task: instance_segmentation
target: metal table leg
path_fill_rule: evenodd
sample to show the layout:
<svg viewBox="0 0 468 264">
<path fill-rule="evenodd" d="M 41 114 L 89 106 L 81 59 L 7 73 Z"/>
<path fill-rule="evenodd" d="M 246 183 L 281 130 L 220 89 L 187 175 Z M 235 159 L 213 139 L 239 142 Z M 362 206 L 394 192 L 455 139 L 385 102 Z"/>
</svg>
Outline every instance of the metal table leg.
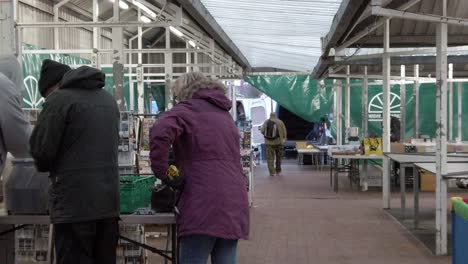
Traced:
<svg viewBox="0 0 468 264">
<path fill-rule="evenodd" d="M 335 166 L 334 183 L 334 188 L 335 192 L 338 192 L 338 177 L 339 171 L 338 169 L 339 159 L 335 159 Z"/>
<path fill-rule="evenodd" d="M 363 173 L 361 179 L 361 183 L 362 191 L 367 191 L 368 189 L 368 171 L 367 173 L 368 167 L 368 160 L 363 160 Z"/>
<path fill-rule="evenodd" d="M 414 165 L 413 168 L 413 173 L 414 181 L 413 185 L 414 185 L 413 189 L 414 193 L 414 228 L 417 229 L 419 224 L 419 173 L 416 167 Z"/>
<path fill-rule="evenodd" d="M 400 186 L 401 204 L 401 211 L 403 219 L 407 218 L 406 217 L 406 188 L 405 173 L 406 169 L 405 165 L 401 164 L 400 165 Z"/>
<path fill-rule="evenodd" d="M 179 249 L 178 245 L 179 245 L 178 241 L 177 226 L 176 224 L 172 224 L 171 227 L 171 241 L 172 261 L 173 264 L 178 264 L 179 262 Z"/>
</svg>

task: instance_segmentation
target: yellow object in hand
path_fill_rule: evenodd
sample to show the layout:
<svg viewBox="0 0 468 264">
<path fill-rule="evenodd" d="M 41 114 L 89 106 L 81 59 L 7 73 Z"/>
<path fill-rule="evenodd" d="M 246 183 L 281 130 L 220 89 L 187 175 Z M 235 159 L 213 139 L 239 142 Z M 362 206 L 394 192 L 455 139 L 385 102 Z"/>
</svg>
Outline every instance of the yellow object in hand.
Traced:
<svg viewBox="0 0 468 264">
<path fill-rule="evenodd" d="M 307 145 L 306 148 L 309 149 L 313 149 L 313 145 Z"/>
<path fill-rule="evenodd" d="M 170 180 L 172 180 L 180 175 L 179 171 L 177 167 L 173 165 L 170 165 L 167 171 L 167 175 Z"/>
</svg>

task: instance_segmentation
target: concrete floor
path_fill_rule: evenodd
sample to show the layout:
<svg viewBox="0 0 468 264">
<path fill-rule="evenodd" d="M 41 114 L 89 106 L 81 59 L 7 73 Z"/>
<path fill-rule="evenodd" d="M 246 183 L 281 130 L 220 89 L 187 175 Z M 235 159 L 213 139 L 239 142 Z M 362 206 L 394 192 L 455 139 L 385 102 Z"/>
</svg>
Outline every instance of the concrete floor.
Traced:
<svg viewBox="0 0 468 264">
<path fill-rule="evenodd" d="M 254 206 L 251 210 L 251 232 L 249 241 L 241 241 L 239 247 L 239 263 L 253 264 L 260 263 L 277 264 L 290 263 L 344 264 L 359 263 L 417 264 L 442 263 L 447 264 L 451 262 L 450 257 L 435 257 L 398 222 L 385 211 L 381 209 L 381 194 L 377 190 L 364 193 L 350 189 L 348 180 L 342 176 L 340 193 L 334 194 L 329 186 L 329 171 L 320 172 L 308 166 L 301 167 L 291 162 L 284 166 L 283 176 L 269 177 L 265 166 L 256 167 L 256 185 Z M 395 199 L 392 204 L 399 207 L 399 200 Z M 423 198 L 430 201 L 431 197 Z M 392 195 L 397 198 L 398 194 Z"/>
<path fill-rule="evenodd" d="M 451 257 L 436 257 L 388 212 L 381 209 L 382 202 L 380 190 L 376 189 L 364 193 L 357 190 L 355 186 L 351 189 L 345 176 L 340 177 L 340 192 L 336 195 L 329 186 L 329 170 L 319 171 L 309 166 L 299 166 L 291 160 L 286 162 L 282 176 L 270 177 L 265 166 L 260 166 L 255 169 L 255 195 L 254 206 L 251 210 L 250 241 L 240 241 L 238 255 L 238 264 L 390 264 L 451 264 Z M 434 203 L 433 194 L 422 194 L 421 199 L 421 207 L 431 207 Z M 148 253 L 148 263 L 164 263 L 161 257 Z M 392 207 L 400 207 L 399 193 L 393 193 Z M 149 239 L 148 243 L 163 247 L 163 237 L 158 239 Z M 411 199 L 408 195 L 408 207 L 411 211 Z M 163 232 L 165 228 L 156 228 Z"/>
</svg>

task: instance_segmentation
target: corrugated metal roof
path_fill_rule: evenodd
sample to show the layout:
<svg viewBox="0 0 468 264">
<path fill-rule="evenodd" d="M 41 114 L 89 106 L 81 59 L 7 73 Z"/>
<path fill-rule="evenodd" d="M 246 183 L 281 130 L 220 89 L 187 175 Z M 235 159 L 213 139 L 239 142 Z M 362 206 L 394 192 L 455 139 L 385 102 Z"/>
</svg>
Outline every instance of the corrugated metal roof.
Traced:
<svg viewBox="0 0 468 264">
<path fill-rule="evenodd" d="M 411 50 L 417 50 L 418 47 L 435 47 L 436 42 L 435 31 L 435 24 L 421 21 L 392 18 L 390 22 L 390 46 L 393 52 L 397 48 L 404 48 Z M 359 36 L 361 32 L 368 32 L 371 27 L 382 18 L 371 15 L 370 11 L 371 7 L 369 1 L 365 10 L 361 10 L 353 14 L 343 15 L 334 22 L 339 25 L 340 20 L 347 20 L 351 17 L 353 22 L 351 26 L 344 27 L 345 30 L 338 32 L 329 32 L 327 38 L 335 38 L 337 41 L 326 44 L 326 49 L 323 55 L 323 60 L 319 62 L 314 72 L 315 78 L 322 78 L 326 73 L 327 68 L 332 65 L 334 53 L 328 52 L 333 48 L 339 48 L 355 36 Z M 383 29 L 380 27 L 358 40 L 344 50 L 345 55 L 357 55 L 378 52 L 378 50 L 372 48 L 381 48 L 383 45 Z M 406 11 L 410 13 L 429 14 L 440 15 L 442 1 L 436 0 L 423 0 L 409 7 Z M 448 25 L 448 46 L 464 46 L 468 45 L 468 27 Z M 452 0 L 447 2 L 447 15 L 451 17 L 463 18 L 464 19 L 468 18 L 468 0 Z M 384 7 L 392 9 L 398 9 L 414 1 L 406 0 L 384 0 Z M 466 52 L 458 53 L 456 52 L 451 55 L 466 55 Z M 354 5 L 354 1 L 349 0 L 348 5 Z M 360 49 L 359 52 L 354 52 L 356 47 Z M 361 73 L 361 68 L 357 67 Z"/>
<path fill-rule="evenodd" d="M 256 0 L 200 0 L 205 6 L 223 29 L 247 58 L 253 67 L 270 67 L 298 71 L 311 71 L 321 55 L 321 44 L 320 39 L 329 29 L 334 16 L 341 3 L 341 0 L 272 0 L 268 1 Z"/>
</svg>

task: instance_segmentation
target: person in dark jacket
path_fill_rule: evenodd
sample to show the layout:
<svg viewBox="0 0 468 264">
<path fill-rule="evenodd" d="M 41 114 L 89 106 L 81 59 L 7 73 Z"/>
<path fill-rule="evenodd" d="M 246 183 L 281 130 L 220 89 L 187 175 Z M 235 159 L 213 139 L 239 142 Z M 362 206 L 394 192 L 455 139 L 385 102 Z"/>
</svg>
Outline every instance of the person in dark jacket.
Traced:
<svg viewBox="0 0 468 264">
<path fill-rule="evenodd" d="M 150 138 L 151 149 L 150 154 L 152 168 L 156 176 L 171 186 L 178 187 L 180 180 L 170 180 L 167 176 L 169 150 L 172 144 L 177 162 L 184 182 L 178 207 L 180 213 L 177 218 L 180 240 L 180 264 L 205 264 L 211 254 L 212 263 L 221 264 L 232 264 L 236 262 L 237 243 L 239 239 L 247 239 L 249 231 L 249 209 L 246 185 L 246 179 L 243 175 L 240 159 L 240 135 L 229 112 L 232 105 L 231 101 L 225 96 L 225 88 L 222 83 L 209 79 L 202 74 L 197 72 L 184 74 L 175 83 L 173 89 L 176 99 L 180 102 L 174 108 L 162 115 L 151 129 Z"/>
<path fill-rule="evenodd" d="M 31 153 L 40 172 L 50 172 L 51 186 L 49 192 L 51 221 L 54 225 L 57 264 L 68 264 L 114 264 L 116 260 L 116 249 L 118 238 L 119 195 L 118 152 L 119 112 L 115 99 L 103 89 L 105 77 L 103 73 L 96 69 L 84 66 L 67 72 L 61 81 L 60 89 L 48 96 L 30 140 Z M 47 74 L 40 78 L 56 78 Z"/>
<path fill-rule="evenodd" d="M 40 77 L 39 81 L 38 86 L 39 91 L 42 97 L 46 98 L 55 91 L 59 89 L 61 80 L 66 73 L 72 69 L 69 66 L 49 59 L 45 59 L 42 64 Z"/>
</svg>

